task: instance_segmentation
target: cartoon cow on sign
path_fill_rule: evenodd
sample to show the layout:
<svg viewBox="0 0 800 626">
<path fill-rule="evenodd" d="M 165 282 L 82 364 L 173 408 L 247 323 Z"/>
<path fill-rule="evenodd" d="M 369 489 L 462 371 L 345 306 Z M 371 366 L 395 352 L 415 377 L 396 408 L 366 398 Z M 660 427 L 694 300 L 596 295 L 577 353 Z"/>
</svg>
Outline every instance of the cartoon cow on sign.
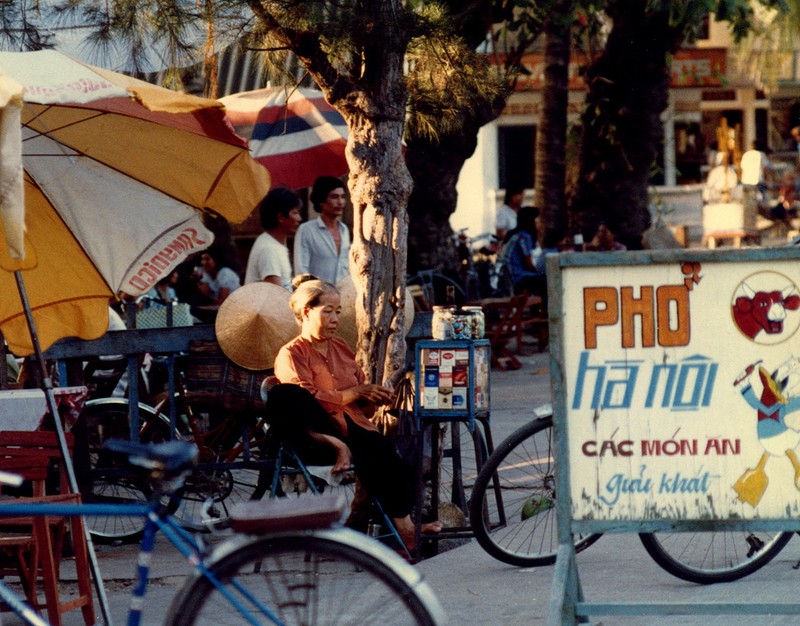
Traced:
<svg viewBox="0 0 800 626">
<path fill-rule="evenodd" d="M 738 328 L 752 340 L 762 331 L 767 334 L 778 334 L 782 333 L 787 310 L 792 311 L 800 309 L 800 296 L 795 286 L 791 284 L 782 290 L 766 291 L 755 291 L 743 282 L 733 304 L 733 315 Z"/>
</svg>

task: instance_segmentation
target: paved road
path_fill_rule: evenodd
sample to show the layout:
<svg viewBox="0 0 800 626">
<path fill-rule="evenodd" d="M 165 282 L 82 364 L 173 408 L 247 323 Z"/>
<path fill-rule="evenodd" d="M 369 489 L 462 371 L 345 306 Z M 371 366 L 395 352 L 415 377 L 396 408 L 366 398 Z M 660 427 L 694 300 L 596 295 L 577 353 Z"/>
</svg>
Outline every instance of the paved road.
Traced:
<svg viewBox="0 0 800 626">
<path fill-rule="evenodd" d="M 650 560 L 636 537 L 629 535 L 607 535 L 577 558 L 579 573 L 587 601 L 604 601 L 778 602 L 794 600 L 800 580 L 800 572 L 792 568 L 800 559 L 800 539 L 795 538 L 772 564 L 744 580 L 732 584 L 703 587 L 680 581 L 664 572 Z M 449 623 L 470 626 L 499 626 L 545 623 L 554 567 L 522 569 L 510 567 L 491 558 L 472 540 L 417 565 L 437 594 L 450 619 Z M 529 346 L 522 359 L 523 367 L 517 371 L 492 373 L 492 430 L 496 443 L 531 417 L 533 407 L 550 400 L 548 355 L 535 353 Z M 124 624 L 136 548 L 97 546 L 98 558 L 110 599 L 112 617 L 117 624 Z M 153 585 L 148 593 L 144 624 L 159 624 L 183 578 L 185 566 L 167 544 L 158 544 L 153 573 Z M 655 624 L 696 624 L 704 626 L 738 624 L 798 624 L 800 616 L 681 616 L 669 618 L 642 616 L 624 618 L 597 616 L 595 623 L 632 625 Z M 82 625 L 79 611 L 66 615 L 65 626 Z M 19 624 L 13 617 L 5 616 L 2 624 Z M 68 580 L 71 576 L 67 563 L 61 575 Z"/>
</svg>

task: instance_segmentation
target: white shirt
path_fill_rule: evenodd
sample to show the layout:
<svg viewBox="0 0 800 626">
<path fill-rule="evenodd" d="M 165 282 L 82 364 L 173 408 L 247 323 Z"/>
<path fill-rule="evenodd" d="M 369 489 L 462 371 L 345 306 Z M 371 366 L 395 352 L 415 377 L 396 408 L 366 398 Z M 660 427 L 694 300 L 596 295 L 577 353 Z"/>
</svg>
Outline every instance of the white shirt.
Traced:
<svg viewBox="0 0 800 626">
<path fill-rule="evenodd" d="M 517 227 L 517 213 L 512 208 L 505 204 L 504 204 L 497 210 L 496 221 L 496 230 L 503 230 L 507 232 Z"/>
<path fill-rule="evenodd" d="M 215 301 L 219 298 L 221 289 L 227 289 L 230 294 L 241 285 L 239 277 L 230 267 L 222 267 L 214 278 L 204 271 L 200 280 L 209 286 L 212 296 Z"/>
<path fill-rule="evenodd" d="M 770 163 L 766 156 L 763 152 L 756 150 L 748 150 L 742 155 L 740 163 L 742 178 L 741 182 L 745 185 L 757 185 L 764 181 L 764 170 L 769 167 Z"/>
<path fill-rule="evenodd" d="M 349 274 L 349 261 L 350 239 L 349 232 L 346 225 L 339 221 L 337 223 L 340 239 L 340 246 L 337 254 L 335 242 L 328 228 L 321 218 L 316 218 L 305 223 L 301 224 L 295 236 L 294 245 L 294 266 L 296 274 L 309 273 L 334 285 Z"/>
<path fill-rule="evenodd" d="M 707 203 L 717 203 L 721 202 L 741 199 L 742 195 L 742 190 L 735 171 L 731 166 L 718 165 L 710 171 L 704 188 L 702 194 L 703 200 Z M 723 195 L 726 190 L 730 197 L 726 200 Z"/>
<path fill-rule="evenodd" d="M 245 283 L 249 283 L 262 281 L 269 276 L 278 276 L 283 287 L 291 291 L 292 270 L 287 246 L 278 241 L 268 233 L 263 232 L 255 241 L 249 256 L 245 276 Z"/>
</svg>

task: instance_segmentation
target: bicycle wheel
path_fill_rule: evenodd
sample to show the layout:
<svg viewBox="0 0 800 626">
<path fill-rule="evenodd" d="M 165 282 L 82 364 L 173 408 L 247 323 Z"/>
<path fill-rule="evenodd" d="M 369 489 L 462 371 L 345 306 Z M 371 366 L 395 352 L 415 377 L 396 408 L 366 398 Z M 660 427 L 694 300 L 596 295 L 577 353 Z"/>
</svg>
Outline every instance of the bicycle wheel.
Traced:
<svg viewBox="0 0 800 626">
<path fill-rule="evenodd" d="M 387 626 L 414 624 L 431 626 L 441 622 L 441 609 L 432 592 L 417 571 L 380 543 L 348 529 L 339 529 L 310 533 L 268 535 L 254 539 L 240 535 L 233 540 L 239 547 L 222 549 L 220 558 L 212 559 L 210 568 L 229 590 L 240 598 L 233 586 L 235 581 L 274 613 L 277 619 L 269 622 L 293 626 L 382 624 Z M 221 626 L 246 623 L 206 578 L 196 574 L 189 579 L 173 602 L 166 623 L 175 626 L 188 626 L 194 624 Z"/>
<path fill-rule="evenodd" d="M 448 288 L 452 291 L 455 305 L 462 305 L 466 301 L 464 291 L 460 285 L 452 279 L 442 274 L 430 271 L 422 271 L 407 278 L 407 285 L 417 285 L 421 287 L 427 301 L 430 306 L 447 304 L 449 302 L 448 295 Z"/>
<path fill-rule="evenodd" d="M 266 426 L 259 420 L 244 435 L 239 420 L 230 417 L 217 428 L 205 431 L 199 444 L 200 458 L 198 466 L 186 479 L 183 487 L 176 492 L 177 506 L 173 514 L 185 527 L 196 530 L 206 529 L 202 519 L 205 502 L 211 500 L 211 505 L 205 511 L 214 523 L 226 520 L 229 516 L 230 508 L 239 502 L 262 498 L 266 492 L 273 472 L 263 467 L 268 458 L 265 447 Z M 195 441 L 187 431 L 181 435 L 185 440 Z M 245 453 L 244 436 L 248 437 L 247 453 Z"/>
<path fill-rule="evenodd" d="M 131 473 L 118 459 L 103 450 L 103 443 L 108 439 L 130 439 L 129 401 L 121 398 L 102 398 L 87 402 L 84 413 L 73 431 L 76 435 L 76 465 L 80 467 L 77 458 L 89 457 L 81 471 L 76 466 L 76 474 L 84 501 L 98 503 L 138 503 L 147 502 L 151 492 L 146 480 Z M 143 518 L 132 516 L 108 516 L 88 516 L 85 521 L 96 543 L 134 542 L 140 539 L 145 523 Z M 169 440 L 169 423 L 151 407 L 140 404 L 140 441 L 157 443 Z M 86 452 L 79 451 L 83 445 Z M 85 436 L 80 430 L 85 428 Z"/>
<path fill-rule="evenodd" d="M 723 531 L 704 532 L 657 533 L 639 534 L 640 538 L 647 552 L 659 566 L 674 576 L 694 583 L 707 584 L 736 581 L 756 571 L 771 561 L 785 546 L 794 534 L 790 532 Z"/>
<path fill-rule="evenodd" d="M 260 499 L 267 492 L 259 487 L 265 482 L 259 480 L 260 470 L 247 467 L 224 467 L 224 465 L 240 463 L 237 458 L 229 462 L 219 461 L 212 463 L 209 467 L 196 470 L 186 479 L 185 486 L 175 494 L 179 499 L 178 506 L 174 514 L 185 527 L 196 530 L 206 529 L 202 519 L 202 508 L 209 498 L 213 504 L 206 511 L 212 523 L 225 521 L 229 516 L 231 507 L 240 502 L 252 499 Z"/>
<path fill-rule="evenodd" d="M 558 536 L 556 524 L 556 488 L 552 447 L 552 415 L 533 421 L 518 429 L 496 447 L 476 479 L 471 501 L 471 526 L 478 542 L 492 557 L 509 564 L 519 566 L 538 566 L 554 564 L 558 545 Z M 576 551 L 581 551 L 599 539 L 600 534 L 575 535 L 574 541 Z"/>
</svg>

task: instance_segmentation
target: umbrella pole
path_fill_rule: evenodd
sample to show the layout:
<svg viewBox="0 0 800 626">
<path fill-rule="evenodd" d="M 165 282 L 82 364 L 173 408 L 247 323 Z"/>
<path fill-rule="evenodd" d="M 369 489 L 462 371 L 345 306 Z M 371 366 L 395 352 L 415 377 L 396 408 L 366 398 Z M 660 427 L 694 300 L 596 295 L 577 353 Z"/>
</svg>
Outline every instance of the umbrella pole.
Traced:
<svg viewBox="0 0 800 626">
<path fill-rule="evenodd" d="M 59 418 L 52 381 L 48 374 L 40 344 L 29 301 L 20 270 L 14 272 L 15 278 L 25 315 L 36 357 L 39 364 L 42 382 L 42 388 L 45 394 L 46 403 L 55 425 L 61 456 L 67 473 L 69 486 L 72 492 L 77 494 L 79 491 L 72 461 L 67 444 L 63 424 Z M 113 622 L 92 539 L 88 526 L 83 524 L 86 539 L 89 562 L 104 622 L 108 626 L 112 626 Z"/>
</svg>

